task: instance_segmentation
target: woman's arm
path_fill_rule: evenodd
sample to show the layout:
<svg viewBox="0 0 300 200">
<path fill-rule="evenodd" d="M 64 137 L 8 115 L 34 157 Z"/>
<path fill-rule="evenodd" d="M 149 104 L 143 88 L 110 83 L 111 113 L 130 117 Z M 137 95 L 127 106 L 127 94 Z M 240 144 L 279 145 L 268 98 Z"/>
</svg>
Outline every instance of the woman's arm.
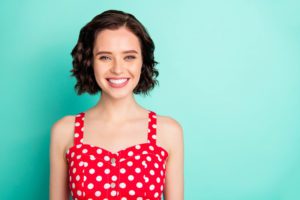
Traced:
<svg viewBox="0 0 300 200">
<path fill-rule="evenodd" d="M 167 117 L 162 120 L 161 126 L 160 130 L 165 133 L 163 133 L 164 140 L 167 141 L 169 148 L 169 154 L 166 165 L 166 179 L 164 193 L 164 200 L 184 200 L 184 153 L 183 134 L 183 130 L 180 124 L 175 120 L 171 118 Z"/>
<path fill-rule="evenodd" d="M 51 128 L 50 152 L 50 171 L 49 200 L 69 200 L 68 180 L 67 177 L 67 163 L 64 155 L 67 138 L 67 134 L 65 134 L 68 128 L 66 125 L 68 121 L 73 120 L 68 116 L 57 121 Z"/>
</svg>

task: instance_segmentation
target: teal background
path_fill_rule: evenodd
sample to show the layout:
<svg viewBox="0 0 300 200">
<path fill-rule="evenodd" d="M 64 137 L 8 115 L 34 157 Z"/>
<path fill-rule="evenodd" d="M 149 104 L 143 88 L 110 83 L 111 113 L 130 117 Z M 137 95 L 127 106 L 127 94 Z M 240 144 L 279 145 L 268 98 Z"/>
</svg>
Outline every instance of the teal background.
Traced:
<svg viewBox="0 0 300 200">
<path fill-rule="evenodd" d="M 0 199 L 6 200 L 29 199 L 48 199 L 49 191 L 49 154 L 50 128 L 54 122 L 66 115 L 73 115 L 94 105 L 100 97 L 87 95 L 77 96 L 73 88 L 76 79 L 70 78 L 71 62 L 70 53 L 76 42 L 81 28 L 96 15 L 107 9 L 119 9 L 133 14 L 145 25 L 156 45 L 155 57 L 158 63 L 160 85 L 146 98 L 137 95 L 138 101 L 144 106 L 155 111 L 159 114 L 171 116 L 181 123 L 184 130 L 185 158 L 185 200 L 300 200 L 300 79 L 300 1 L 284 0 L 255 0 L 199 1 L 195 0 L 175 1 L 106 1 L 92 0 L 86 1 L 72 0 L 33 1 L 35 0 L 0 2 L 1 45 L 0 74 L 1 109 L 0 180 Z"/>
</svg>

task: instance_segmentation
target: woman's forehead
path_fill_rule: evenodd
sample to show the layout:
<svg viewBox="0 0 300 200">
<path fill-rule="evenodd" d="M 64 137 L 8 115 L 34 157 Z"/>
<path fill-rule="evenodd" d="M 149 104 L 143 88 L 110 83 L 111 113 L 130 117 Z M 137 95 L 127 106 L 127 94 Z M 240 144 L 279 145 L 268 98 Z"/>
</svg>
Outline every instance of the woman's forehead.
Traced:
<svg viewBox="0 0 300 200">
<path fill-rule="evenodd" d="M 126 28 L 122 28 L 124 27 L 114 30 L 106 29 L 97 34 L 96 38 L 95 39 L 95 51 L 101 51 L 120 52 L 124 53 L 123 52 L 131 50 L 136 50 L 134 51 L 140 52 L 140 46 L 139 39 L 136 35 Z"/>
</svg>

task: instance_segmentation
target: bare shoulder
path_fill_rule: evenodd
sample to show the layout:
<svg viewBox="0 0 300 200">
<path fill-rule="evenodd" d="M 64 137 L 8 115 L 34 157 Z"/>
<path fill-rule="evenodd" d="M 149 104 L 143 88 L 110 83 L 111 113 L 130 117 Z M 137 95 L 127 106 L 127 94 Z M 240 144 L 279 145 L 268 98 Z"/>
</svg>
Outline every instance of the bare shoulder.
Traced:
<svg viewBox="0 0 300 200">
<path fill-rule="evenodd" d="M 59 149 L 62 151 L 64 151 L 72 145 L 73 139 L 73 133 L 74 125 L 75 115 L 68 115 L 59 119 L 52 125 L 51 130 L 51 145 L 58 149 Z"/>
<path fill-rule="evenodd" d="M 158 143 L 161 143 L 161 145 L 166 147 L 166 149 L 170 152 L 179 145 L 182 145 L 183 141 L 183 129 L 180 123 L 175 119 L 169 116 L 167 116 L 157 115 L 157 129 L 158 139 Z"/>
</svg>

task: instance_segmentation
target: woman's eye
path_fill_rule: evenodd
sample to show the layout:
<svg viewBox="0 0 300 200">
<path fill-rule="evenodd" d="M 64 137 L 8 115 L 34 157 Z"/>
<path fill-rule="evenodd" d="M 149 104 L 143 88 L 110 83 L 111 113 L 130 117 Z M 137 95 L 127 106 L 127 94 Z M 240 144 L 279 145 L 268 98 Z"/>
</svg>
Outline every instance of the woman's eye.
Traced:
<svg viewBox="0 0 300 200">
<path fill-rule="evenodd" d="M 128 56 L 125 58 L 134 59 L 135 59 L 135 56 Z"/>
<path fill-rule="evenodd" d="M 100 59 L 101 60 L 106 60 L 110 57 L 105 56 L 101 56 Z"/>
</svg>

